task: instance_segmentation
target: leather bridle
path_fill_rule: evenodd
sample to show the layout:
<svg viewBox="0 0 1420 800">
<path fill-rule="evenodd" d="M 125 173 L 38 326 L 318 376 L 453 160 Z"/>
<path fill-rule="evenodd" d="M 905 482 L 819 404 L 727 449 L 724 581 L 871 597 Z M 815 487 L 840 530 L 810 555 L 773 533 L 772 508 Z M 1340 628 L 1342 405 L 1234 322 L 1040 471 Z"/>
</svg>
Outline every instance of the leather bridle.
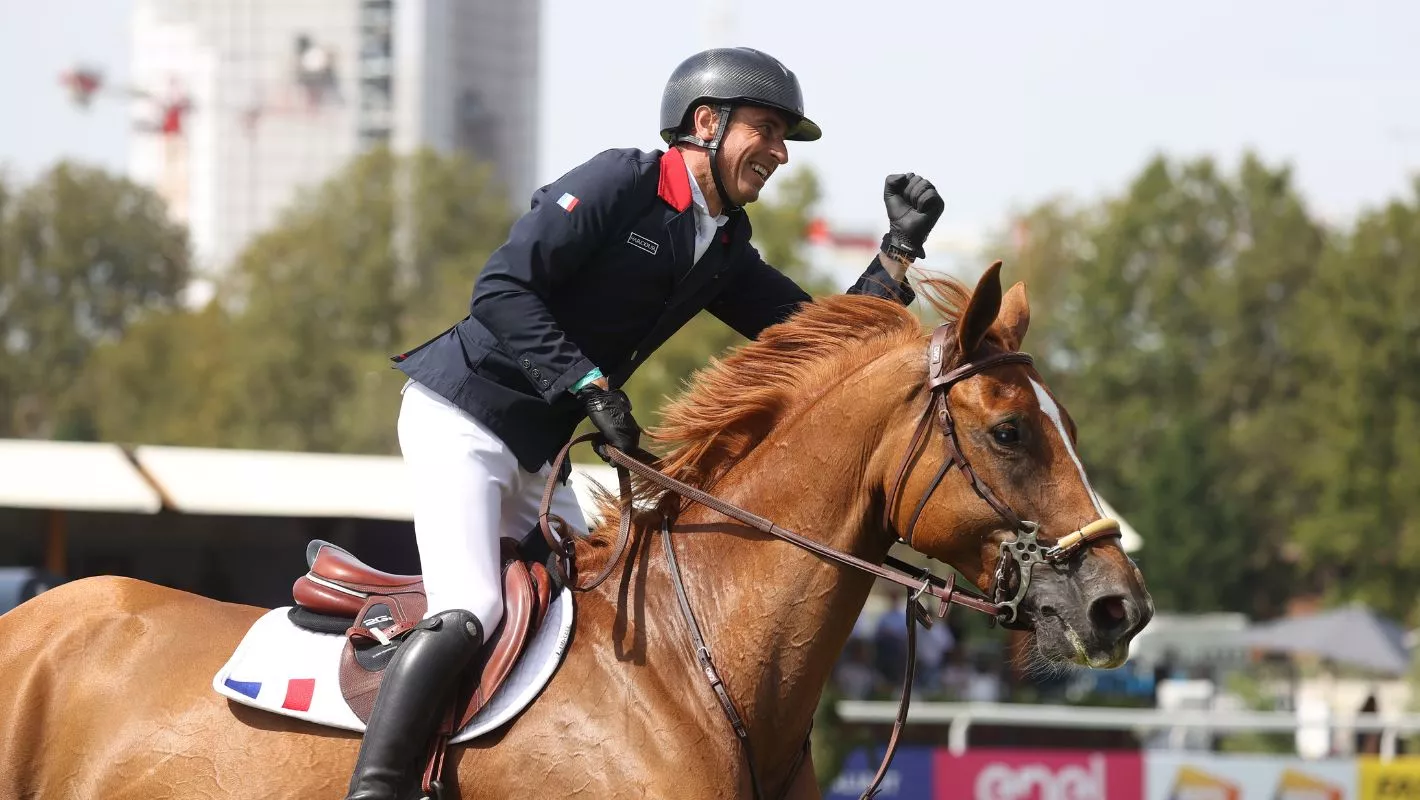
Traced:
<svg viewBox="0 0 1420 800">
<path fill-rule="evenodd" d="M 1006 627 L 1020 624 L 1019 607 L 1029 591 L 1034 565 L 1039 562 L 1058 563 L 1067 560 L 1097 540 L 1121 535 L 1118 521 L 1102 517 L 1060 538 L 1054 545 L 1047 547 L 1038 541 L 1041 526 L 1037 522 L 1021 519 L 1008 504 L 1000 500 L 975 471 L 961 449 L 950 405 L 949 395 L 953 386 L 986 370 L 1010 364 L 1034 365 L 1032 357 L 1024 352 L 1014 351 L 994 354 L 947 369 L 947 345 L 955 328 L 948 322 L 934 330 L 928 350 L 928 375 L 930 398 L 913 436 L 888 496 L 884 511 L 884 526 L 889 530 L 899 530 L 902 541 L 912 548 L 915 528 L 929 500 L 953 466 L 957 467 L 968 480 L 973 489 L 1015 532 L 1015 539 L 1001 543 L 991 593 L 991 601 L 996 606 L 995 617 Z M 940 468 L 919 501 L 905 528 L 896 528 L 891 517 L 923 438 L 934 419 L 940 429 L 946 453 Z M 1018 577 L 1015 591 L 1005 600 L 1012 565 Z"/>
<path fill-rule="evenodd" d="M 992 616 L 1006 625 L 1020 624 L 1019 606 L 1027 596 L 1035 563 L 1060 563 L 1099 540 L 1120 535 L 1119 522 L 1102 517 L 1046 546 L 1039 542 L 1040 524 L 1022 519 L 983 482 L 961 450 L 948 398 L 952 387 L 986 370 L 1010 364 L 1033 365 L 1032 357 L 1022 352 L 998 353 L 947 369 L 947 345 L 955 328 L 948 322 L 934 330 L 928 350 L 929 400 L 887 497 L 883 521 L 885 530 L 898 531 L 908 546 L 927 503 L 953 466 L 961 469 L 976 493 L 1012 528 L 1016 537 L 1001 544 L 989 600 L 956 586 L 953 572 L 945 579 L 888 555 L 881 566 L 819 543 L 660 472 L 641 459 L 602 443 L 599 450 L 617 469 L 621 501 L 618 540 L 604 568 L 586 584 L 577 582 L 574 537 L 563 536 L 570 526 L 550 512 L 552 498 L 571 447 L 601 437 L 590 433 L 569 441 L 554 460 L 540 508 L 539 525 L 567 588 L 587 592 L 606 580 L 625 556 L 634 512 L 630 473 L 759 531 L 780 538 L 817 555 L 912 589 L 906 608 L 908 659 L 898 713 L 883 761 L 862 797 L 873 798 L 892 760 L 907 716 L 915 664 L 916 623 L 930 626 L 933 618 L 919 602 L 924 594 L 940 600 L 936 616 L 943 619 L 955 603 Z M 662 517 L 661 531 L 668 567 L 681 612 L 690 632 L 696 658 L 742 746 L 755 799 L 763 797 L 745 724 L 716 669 L 689 602 L 674 553 L 669 517 Z M 896 526 L 891 516 L 924 438 L 934 419 L 942 432 L 946 458 L 903 529 Z M 1015 591 L 1005 600 L 1012 565 L 1018 577 Z"/>
</svg>

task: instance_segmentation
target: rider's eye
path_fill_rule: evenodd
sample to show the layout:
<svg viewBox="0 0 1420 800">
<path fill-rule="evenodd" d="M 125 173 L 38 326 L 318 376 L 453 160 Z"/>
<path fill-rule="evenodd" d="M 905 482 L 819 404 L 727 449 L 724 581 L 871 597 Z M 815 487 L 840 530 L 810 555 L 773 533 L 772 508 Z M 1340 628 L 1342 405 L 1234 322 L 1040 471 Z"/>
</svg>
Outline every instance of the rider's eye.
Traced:
<svg viewBox="0 0 1420 800">
<path fill-rule="evenodd" d="M 1020 433 L 1018 427 L 1013 423 L 1003 423 L 992 429 L 992 435 L 995 442 L 1000 445 L 1008 446 L 1017 444 L 1020 440 Z"/>
</svg>

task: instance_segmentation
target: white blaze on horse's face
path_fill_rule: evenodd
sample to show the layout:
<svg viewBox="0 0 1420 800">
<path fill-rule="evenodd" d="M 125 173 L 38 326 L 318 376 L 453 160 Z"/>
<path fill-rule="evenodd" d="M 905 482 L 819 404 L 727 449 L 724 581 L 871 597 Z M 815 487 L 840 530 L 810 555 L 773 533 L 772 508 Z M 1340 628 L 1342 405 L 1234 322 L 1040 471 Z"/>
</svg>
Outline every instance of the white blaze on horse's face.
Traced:
<svg viewBox="0 0 1420 800">
<path fill-rule="evenodd" d="M 1096 494 L 1090 484 L 1084 467 L 1076 452 L 1069 434 L 1064 424 L 1060 408 L 1048 391 L 1037 381 L 1032 378 L 1030 382 L 1041 409 L 1052 422 L 1068 455 L 1076 467 L 1082 483 L 1093 505 L 1098 518 L 1104 518 L 1108 516 L 1100 504 Z"/>
</svg>

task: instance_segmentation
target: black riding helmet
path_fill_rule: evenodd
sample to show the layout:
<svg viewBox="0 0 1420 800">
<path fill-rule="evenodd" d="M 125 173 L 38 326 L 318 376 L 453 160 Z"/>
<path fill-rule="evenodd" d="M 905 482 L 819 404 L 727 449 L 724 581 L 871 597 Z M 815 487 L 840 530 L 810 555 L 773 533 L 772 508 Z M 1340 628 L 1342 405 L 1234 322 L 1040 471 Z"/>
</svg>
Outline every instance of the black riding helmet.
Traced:
<svg viewBox="0 0 1420 800">
<path fill-rule="evenodd" d="M 794 141 L 812 141 L 821 138 L 821 129 L 804 115 L 802 93 L 796 76 L 774 57 L 755 49 L 739 47 L 712 49 L 697 53 L 684 61 L 674 70 L 664 90 L 660 113 L 661 135 L 667 145 L 682 140 L 711 150 L 711 170 L 719 195 L 728 208 L 729 203 L 720 175 L 718 152 L 731 112 L 735 106 L 747 104 L 777 109 L 789 117 L 789 127 L 784 138 Z M 717 107 L 719 117 L 715 138 L 703 141 L 688 130 L 690 113 L 701 104 Z"/>
</svg>

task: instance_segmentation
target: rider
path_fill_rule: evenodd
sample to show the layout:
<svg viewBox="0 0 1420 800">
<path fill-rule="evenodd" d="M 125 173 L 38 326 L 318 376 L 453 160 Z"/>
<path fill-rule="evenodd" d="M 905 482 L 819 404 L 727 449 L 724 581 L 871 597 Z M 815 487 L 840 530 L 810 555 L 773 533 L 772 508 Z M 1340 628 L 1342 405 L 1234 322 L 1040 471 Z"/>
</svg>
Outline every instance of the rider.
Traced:
<svg viewBox="0 0 1420 800">
<path fill-rule="evenodd" d="M 811 296 L 763 261 L 750 243 L 751 227 L 742 207 L 758 198 L 765 183 L 788 159 L 786 141 L 816 141 L 821 129 L 805 116 L 798 78 L 773 57 L 749 48 L 722 48 L 698 53 L 678 65 L 664 91 L 659 119 L 667 151 L 607 150 L 534 193 L 531 205 L 476 279 L 468 316 L 440 335 L 394 360 L 407 376 L 398 423 L 399 442 L 412 479 L 415 528 L 429 610 L 391 660 L 369 720 L 347 799 L 395 798 L 399 776 L 425 748 L 458 677 L 498 626 L 503 614 L 499 536 L 532 530 L 552 459 L 585 415 L 613 447 L 634 452 L 641 434 L 621 386 L 638 366 L 700 310 L 707 309 L 747 338 L 788 317 Z M 908 174 L 888 176 L 884 194 L 890 225 L 880 252 L 850 291 L 910 303 L 914 295 L 903 276 L 943 210 L 943 201 L 927 179 Z M 553 511 L 575 527 L 583 519 L 570 487 L 559 484 Z"/>
</svg>

